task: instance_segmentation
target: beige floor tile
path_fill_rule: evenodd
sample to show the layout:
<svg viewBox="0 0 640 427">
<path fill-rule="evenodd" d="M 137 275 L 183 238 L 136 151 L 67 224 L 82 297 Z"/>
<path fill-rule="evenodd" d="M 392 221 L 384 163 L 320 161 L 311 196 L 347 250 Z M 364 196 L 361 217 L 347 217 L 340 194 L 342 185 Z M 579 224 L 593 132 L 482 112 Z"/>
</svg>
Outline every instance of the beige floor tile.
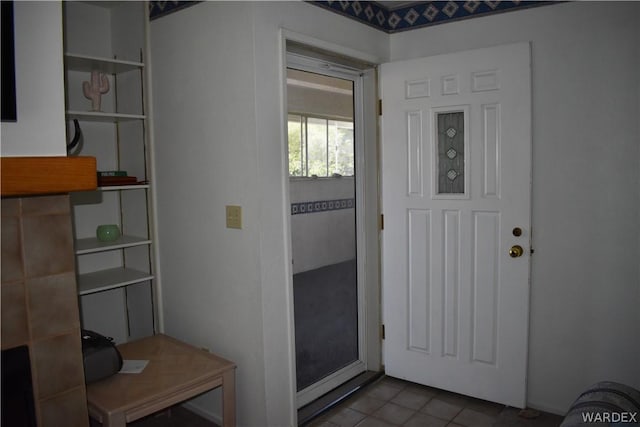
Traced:
<svg viewBox="0 0 640 427">
<path fill-rule="evenodd" d="M 431 387 L 418 384 L 414 383 L 410 383 L 405 389 L 411 391 L 421 394 L 430 398 L 434 397 L 440 393 L 442 393 L 442 391 Z"/>
<path fill-rule="evenodd" d="M 505 409 L 505 405 L 497 403 L 482 400 L 478 399 L 472 399 L 465 407 L 487 415 L 494 416 L 498 415 Z"/>
<path fill-rule="evenodd" d="M 411 416 L 415 414 L 415 410 L 408 409 L 393 403 L 387 403 L 373 414 L 376 417 L 382 419 L 391 423 L 400 425 L 407 421 Z"/>
<path fill-rule="evenodd" d="M 440 400 L 437 397 L 430 400 L 420 411 L 436 417 L 446 420 L 451 420 L 457 416 L 462 410 L 463 407 Z"/>
<path fill-rule="evenodd" d="M 372 417 L 367 417 L 356 426 L 357 427 L 399 427 L 396 425 L 392 424 L 380 419 Z"/>
<path fill-rule="evenodd" d="M 417 413 L 407 421 L 403 426 L 406 427 L 442 427 L 446 426 L 448 422 L 444 420 L 437 418 L 427 414 L 421 413 Z"/>
<path fill-rule="evenodd" d="M 381 400 L 368 395 L 364 395 L 349 403 L 349 407 L 357 411 L 367 414 L 372 414 L 386 403 L 384 400 Z"/>
<path fill-rule="evenodd" d="M 389 384 L 383 383 L 381 382 L 376 384 L 365 392 L 372 397 L 382 400 L 386 401 L 391 399 L 397 395 L 401 390 L 401 389 Z"/>
<path fill-rule="evenodd" d="M 409 388 L 403 390 L 390 401 L 399 405 L 409 409 L 418 410 L 424 406 L 433 396 L 431 395 L 419 392 L 417 389 L 407 389 Z"/>
<path fill-rule="evenodd" d="M 496 418 L 468 408 L 464 408 L 453 420 L 454 422 L 464 426 L 475 427 L 490 427 L 496 422 Z"/>
<path fill-rule="evenodd" d="M 489 402 L 485 400 L 474 400 L 465 407 L 482 413 L 488 415 L 494 416 L 498 416 L 506 407 L 505 405 L 499 403 Z"/>
<path fill-rule="evenodd" d="M 385 376 L 378 382 L 384 384 L 385 384 L 401 389 L 403 389 L 409 385 L 407 384 L 413 384 L 406 381 L 391 377 Z"/>
<path fill-rule="evenodd" d="M 389 377 L 383 377 L 315 421 L 306 427 L 398 427 L 473 427 L 496 426 L 513 427 L 558 427 L 562 421 L 563 417 L 542 412 L 536 419 L 527 419 L 517 416 L 520 410 L 502 405 L 449 392 Z"/>
<path fill-rule="evenodd" d="M 342 427 L 353 427 L 361 421 L 366 417 L 366 415 L 350 408 L 344 408 L 330 417 L 327 421 L 335 425 Z"/>
<path fill-rule="evenodd" d="M 508 407 L 500 413 L 495 424 L 496 427 L 557 427 L 564 421 L 562 416 L 541 412 L 539 416 L 531 419 L 520 417 L 519 414 L 521 410 L 517 408 Z"/>
<path fill-rule="evenodd" d="M 338 425 L 334 424 L 329 421 L 323 420 L 320 420 L 316 421 L 312 421 L 309 425 L 308 423 L 308 427 L 341 427 Z"/>
<path fill-rule="evenodd" d="M 460 407 L 466 407 L 470 402 L 474 400 L 474 399 L 455 393 L 447 391 L 439 391 L 435 397 L 440 400 Z"/>
</svg>

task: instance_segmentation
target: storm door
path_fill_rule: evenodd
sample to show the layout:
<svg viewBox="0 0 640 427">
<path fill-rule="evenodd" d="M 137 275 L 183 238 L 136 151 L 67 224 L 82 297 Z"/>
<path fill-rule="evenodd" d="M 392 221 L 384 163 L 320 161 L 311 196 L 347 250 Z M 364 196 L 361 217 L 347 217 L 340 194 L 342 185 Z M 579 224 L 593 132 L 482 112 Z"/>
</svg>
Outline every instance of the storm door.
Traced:
<svg viewBox="0 0 640 427">
<path fill-rule="evenodd" d="M 358 243 L 360 231 L 358 157 L 361 150 L 358 146 L 360 115 L 357 99 L 360 89 L 359 74 L 336 68 L 305 57 L 289 54 L 287 72 L 288 130 L 288 155 L 292 260 L 295 329 L 296 375 L 298 406 L 303 406 L 365 370 L 363 342 L 363 292 L 359 283 Z"/>
</svg>

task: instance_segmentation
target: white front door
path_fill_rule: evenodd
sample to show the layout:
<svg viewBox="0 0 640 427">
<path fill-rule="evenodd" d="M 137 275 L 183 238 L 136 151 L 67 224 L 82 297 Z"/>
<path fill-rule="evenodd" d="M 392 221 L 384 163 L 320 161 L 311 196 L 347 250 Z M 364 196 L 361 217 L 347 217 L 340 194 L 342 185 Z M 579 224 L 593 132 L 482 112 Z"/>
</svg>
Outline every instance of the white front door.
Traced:
<svg viewBox="0 0 640 427">
<path fill-rule="evenodd" d="M 383 320 L 385 325 L 384 360 L 386 373 L 391 376 L 517 407 L 525 406 L 528 332 L 530 248 L 531 120 L 530 44 L 522 43 L 385 64 L 381 66 L 382 124 L 382 211 L 384 215 L 383 246 Z"/>
</svg>

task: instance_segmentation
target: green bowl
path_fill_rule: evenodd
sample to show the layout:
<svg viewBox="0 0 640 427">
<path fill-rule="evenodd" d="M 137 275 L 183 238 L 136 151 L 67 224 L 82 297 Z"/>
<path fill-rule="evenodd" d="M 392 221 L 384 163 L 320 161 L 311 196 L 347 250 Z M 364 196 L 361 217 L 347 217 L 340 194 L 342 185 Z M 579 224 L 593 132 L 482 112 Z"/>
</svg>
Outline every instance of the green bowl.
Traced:
<svg viewBox="0 0 640 427">
<path fill-rule="evenodd" d="M 120 236 L 120 230 L 117 224 L 105 224 L 103 225 L 99 225 L 96 230 L 96 235 L 98 240 L 102 242 L 111 242 L 117 240 Z"/>
</svg>

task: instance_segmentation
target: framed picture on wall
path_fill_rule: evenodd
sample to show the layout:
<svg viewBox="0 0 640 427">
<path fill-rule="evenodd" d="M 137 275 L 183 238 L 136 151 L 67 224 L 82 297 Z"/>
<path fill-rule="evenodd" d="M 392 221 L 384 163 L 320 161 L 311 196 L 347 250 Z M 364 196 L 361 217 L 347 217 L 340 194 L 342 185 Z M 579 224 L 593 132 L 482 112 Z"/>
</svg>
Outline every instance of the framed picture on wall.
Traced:
<svg viewBox="0 0 640 427">
<path fill-rule="evenodd" d="M 4 1 L 1 2 L 1 15 L 0 19 L 1 29 L 1 102 L 1 121 L 17 121 L 16 91 L 15 62 L 14 3 L 13 1 Z"/>
</svg>

